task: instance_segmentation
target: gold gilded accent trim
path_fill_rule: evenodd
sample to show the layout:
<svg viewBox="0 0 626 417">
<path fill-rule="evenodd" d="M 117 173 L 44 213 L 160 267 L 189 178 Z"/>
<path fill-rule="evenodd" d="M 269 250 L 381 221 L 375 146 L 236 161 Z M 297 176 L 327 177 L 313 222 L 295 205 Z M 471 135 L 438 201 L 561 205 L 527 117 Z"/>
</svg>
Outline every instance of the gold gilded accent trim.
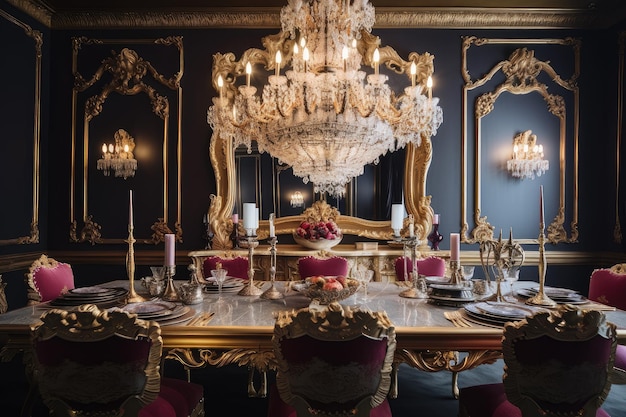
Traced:
<svg viewBox="0 0 626 417">
<path fill-rule="evenodd" d="M 39 217 L 40 169 L 40 152 L 41 130 L 41 77 L 43 34 L 39 32 L 1 9 L 0 10 L 0 16 L 24 30 L 25 35 L 33 39 L 34 43 L 34 57 L 35 73 L 33 91 L 33 132 L 32 201 L 32 215 L 28 235 L 7 239 L 0 239 L 0 246 L 5 245 L 11 245 L 34 244 L 39 243 L 39 227 L 38 223 Z"/>
<path fill-rule="evenodd" d="M 136 28 L 237 28 L 245 27 L 256 28 L 280 28 L 279 14 L 280 7 L 233 7 L 213 8 L 209 7 L 165 12 L 128 10 L 123 13 L 113 13 L 102 10 L 85 12 L 62 12 L 56 13 L 35 0 L 6 0 L 12 5 L 19 8 L 50 28 L 57 29 Z M 612 13 L 602 14 L 584 9 L 550 8 L 511 8 L 497 7 L 468 9 L 460 7 L 376 7 L 376 28 L 478 28 L 485 29 L 524 28 L 532 29 L 547 28 L 605 28 L 617 23 L 619 16 Z"/>
<path fill-rule="evenodd" d="M 475 243 L 493 239 L 493 226 L 488 223 L 486 215 L 482 217 L 481 202 L 481 119 L 491 112 L 499 96 L 504 92 L 516 95 L 523 95 L 536 92 L 542 96 L 547 105 L 548 111 L 559 119 L 560 126 L 559 167 L 559 209 L 552 222 L 548 226 L 548 241 L 552 243 L 566 242 L 571 243 L 578 241 L 578 147 L 579 125 L 579 93 L 577 82 L 580 71 L 580 40 L 572 38 L 558 39 L 514 39 L 480 38 L 469 36 L 463 38 L 462 53 L 462 74 L 464 81 L 462 103 L 463 108 L 462 167 L 462 181 L 463 187 L 461 191 L 462 239 L 463 243 Z M 571 46 L 574 54 L 574 69 L 570 79 L 562 79 L 548 62 L 540 61 L 534 57 L 534 51 L 526 48 L 518 48 L 505 60 L 499 62 L 480 78 L 473 80 L 470 74 L 467 63 L 467 51 L 472 46 L 482 46 L 489 44 L 547 44 Z M 566 196 L 565 188 L 566 158 L 566 109 L 563 97 L 548 93 L 548 86 L 536 79 L 544 71 L 557 85 L 573 93 L 574 108 L 573 113 L 573 168 L 572 217 L 569 236 L 564 227 Z M 499 71 L 507 78 L 493 90 L 480 95 L 476 99 L 474 111 L 475 116 L 474 139 L 475 150 L 474 181 L 474 229 L 470 231 L 467 220 L 468 121 L 468 91 L 487 84 Z M 537 238 L 517 239 L 517 242 L 527 244 L 538 244 Z"/>
<path fill-rule="evenodd" d="M 182 88 L 180 84 L 184 68 L 184 58 L 182 37 L 173 37 L 150 39 L 114 39 L 102 40 L 83 37 L 73 38 L 73 54 L 72 69 L 74 76 L 74 85 L 72 99 L 72 152 L 70 198 L 70 242 L 80 242 L 116 244 L 125 243 L 125 238 L 103 238 L 101 234 L 101 226 L 93 220 L 93 215 L 89 213 L 88 203 L 89 129 L 91 120 L 100 114 L 104 103 L 111 93 L 126 95 L 146 94 L 150 100 L 153 113 L 163 121 L 163 215 L 150 227 L 153 232 L 150 238 L 138 239 L 138 243 L 153 244 L 163 242 L 166 233 L 175 233 L 177 241 L 182 242 L 181 205 L 182 165 L 181 161 L 182 145 Z M 176 47 L 179 54 L 179 69 L 170 79 L 158 72 L 149 61 L 144 60 L 136 51 L 127 47 L 105 59 L 88 80 L 78 70 L 78 54 L 84 46 L 105 44 L 126 45 L 131 44 L 150 44 Z M 155 88 L 145 83 L 143 78 L 148 74 L 157 82 L 177 92 L 177 125 L 176 188 L 177 192 L 176 217 L 173 232 L 168 225 L 168 204 L 170 192 L 169 177 L 170 158 L 168 153 L 170 109 L 168 97 L 160 95 Z M 84 225 L 80 231 L 75 217 L 76 183 L 76 134 L 78 107 L 78 95 L 87 90 L 101 80 L 106 73 L 110 74 L 111 79 L 98 94 L 90 97 L 85 102 L 83 126 L 82 218 Z"/>
</svg>

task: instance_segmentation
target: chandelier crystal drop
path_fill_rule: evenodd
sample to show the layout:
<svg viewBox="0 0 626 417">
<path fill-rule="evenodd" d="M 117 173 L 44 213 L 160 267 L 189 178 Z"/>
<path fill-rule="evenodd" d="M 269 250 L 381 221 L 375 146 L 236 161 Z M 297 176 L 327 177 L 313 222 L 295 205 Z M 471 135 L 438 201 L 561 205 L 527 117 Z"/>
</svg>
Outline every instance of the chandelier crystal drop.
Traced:
<svg viewBox="0 0 626 417">
<path fill-rule="evenodd" d="M 435 134 L 443 119 L 442 111 L 432 93 L 433 56 L 427 53 L 422 55 L 412 52 L 406 62 L 390 46 L 380 47 L 380 39 L 370 34 L 375 18 L 374 7 L 366 0 L 289 0 L 280 13 L 281 33 L 263 38 L 264 50 L 248 49 L 237 62 L 232 53 L 214 55 L 213 84 L 219 92 L 208 112 L 207 120 L 214 132 L 214 140 L 232 140 L 233 146 L 245 145 L 251 152 L 251 141 L 256 141 L 259 152 L 266 152 L 292 168 L 295 175 L 314 184 L 314 191 L 340 197 L 345 191 L 345 185 L 353 178 L 362 174 L 366 164 L 378 163 L 381 156 L 405 147 L 409 143 L 419 146 Z M 397 75 L 406 74 L 410 83 L 401 93 L 393 91 L 388 84 L 389 76 L 379 73 L 380 64 Z M 265 83 L 260 94 L 251 82 L 252 74 L 256 83 Z M 261 65 L 266 76 L 258 75 Z"/>
</svg>

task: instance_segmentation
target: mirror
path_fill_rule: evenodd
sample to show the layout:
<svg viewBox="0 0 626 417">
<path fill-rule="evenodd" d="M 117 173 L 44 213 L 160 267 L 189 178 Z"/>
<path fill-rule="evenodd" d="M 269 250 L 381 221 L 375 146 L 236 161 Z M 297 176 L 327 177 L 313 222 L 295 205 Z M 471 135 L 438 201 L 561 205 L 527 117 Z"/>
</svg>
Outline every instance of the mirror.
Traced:
<svg viewBox="0 0 626 417">
<path fill-rule="evenodd" d="M 245 198 L 238 195 L 239 189 L 237 185 L 236 152 L 231 141 L 225 140 L 214 133 L 211 139 L 209 152 L 216 179 L 216 193 L 210 196 L 210 206 L 208 212 L 208 222 L 213 233 L 212 248 L 218 250 L 232 248 L 229 237 L 233 226 L 231 218 L 238 198 Z M 403 190 L 405 207 L 407 214 L 412 214 L 415 220 L 415 232 L 419 239 L 425 239 L 431 229 L 433 212 L 430 206 L 431 197 L 425 195 L 427 174 L 432 157 L 432 146 L 430 138 L 422 137 L 421 146 L 408 145 L 404 150 Z M 390 219 L 372 220 L 348 214 L 344 208 L 340 208 L 341 216 L 336 220 L 344 236 L 350 235 L 384 241 L 392 239 Z M 275 218 L 275 230 L 277 235 L 291 235 L 303 219 L 301 215 L 286 215 Z M 259 197 L 266 193 L 275 193 L 274 189 L 259 188 L 261 183 L 256 175 L 247 173 L 255 179 L 255 186 L 258 191 L 255 195 L 245 196 L 246 202 L 255 201 L 259 204 Z M 262 215 L 257 232 L 258 239 L 266 239 L 269 235 L 269 225 L 266 215 Z M 351 200 L 358 199 L 358 188 L 352 190 Z M 250 154 L 251 159 L 262 156 Z M 260 212 L 264 213 L 264 208 L 259 206 Z M 258 159 L 254 159 L 254 164 L 260 163 Z"/>
</svg>

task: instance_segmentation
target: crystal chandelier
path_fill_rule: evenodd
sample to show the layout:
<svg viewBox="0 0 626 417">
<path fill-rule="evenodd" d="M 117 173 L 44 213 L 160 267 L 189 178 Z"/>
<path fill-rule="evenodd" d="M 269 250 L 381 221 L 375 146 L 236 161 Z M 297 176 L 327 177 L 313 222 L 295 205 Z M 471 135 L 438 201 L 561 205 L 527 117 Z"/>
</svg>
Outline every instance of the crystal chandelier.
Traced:
<svg viewBox="0 0 626 417">
<path fill-rule="evenodd" d="M 112 170 L 114 173 L 115 177 L 122 177 L 126 179 L 134 176 L 137 168 L 137 161 L 134 157 L 133 153 L 135 146 L 134 139 L 124 129 L 120 129 L 114 134 L 115 144 L 103 144 L 102 149 L 102 157 L 97 162 L 97 169 L 102 170 L 105 176 L 109 176 Z"/>
<path fill-rule="evenodd" d="M 549 169 L 549 161 L 544 159 L 543 146 L 536 143 L 537 137 L 533 134 L 531 130 L 527 130 L 514 137 L 513 144 L 513 153 L 512 158 L 507 163 L 507 169 L 513 177 L 523 179 L 528 178 L 533 179 L 542 175 Z"/>
<path fill-rule="evenodd" d="M 339 196 L 344 193 L 346 183 L 363 173 L 365 164 L 378 163 L 381 156 L 399 149 L 410 143 L 417 145 L 434 135 L 443 118 L 437 99 L 432 97 L 433 56 L 428 53 L 421 55 L 411 52 L 406 62 L 390 46 L 380 47 L 380 39 L 370 34 L 375 18 L 374 7 L 366 0 L 289 0 L 280 13 L 282 29 L 280 33 L 263 38 L 264 50 L 254 48 L 245 51 L 238 62 L 232 53 L 214 55 L 213 84 L 220 93 L 209 109 L 207 118 L 216 138 L 233 141 L 234 146 L 244 145 L 250 150 L 251 140 L 257 141 L 259 152 L 266 152 L 291 167 L 295 175 L 314 184 L 314 191 Z M 381 64 L 394 73 L 406 75 L 410 83 L 402 92 L 394 92 L 387 83 L 388 76 L 378 72 Z M 264 83 L 260 96 L 251 81 L 253 74 L 255 83 Z M 262 64 L 265 75 L 258 74 L 257 64 Z"/>
</svg>

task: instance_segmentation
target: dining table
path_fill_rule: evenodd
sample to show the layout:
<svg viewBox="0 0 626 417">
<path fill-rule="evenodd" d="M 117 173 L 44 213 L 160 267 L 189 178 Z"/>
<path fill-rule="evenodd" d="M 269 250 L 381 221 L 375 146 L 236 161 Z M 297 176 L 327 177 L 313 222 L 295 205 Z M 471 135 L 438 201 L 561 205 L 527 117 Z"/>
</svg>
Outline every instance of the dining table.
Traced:
<svg viewBox="0 0 626 417">
<path fill-rule="evenodd" d="M 267 372 L 276 369 L 272 344 L 272 337 L 276 313 L 284 309 L 313 308 L 325 308 L 296 290 L 291 281 L 252 281 L 264 290 L 273 285 L 280 295 L 278 299 L 267 299 L 262 296 L 239 295 L 238 288 L 224 287 L 220 295 L 214 288 L 204 291 L 200 300 L 193 304 L 186 305 L 178 301 L 168 303 L 183 311 L 177 320 L 165 318 L 160 322 L 164 358 L 177 361 L 190 368 L 235 364 L 249 368 L 248 396 L 265 396 Z M 463 315 L 465 303 L 441 303 L 429 298 L 410 298 L 401 296 L 411 283 L 388 281 L 384 282 L 370 282 L 367 286 L 366 300 L 362 289 L 339 302 L 344 305 L 378 311 L 385 311 L 395 328 L 397 342 L 394 361 L 394 369 L 402 362 L 423 371 L 434 372 L 446 370 L 456 373 L 501 359 L 501 342 L 504 323 L 482 322 Z M 0 358 L 7 360 L 19 352 L 30 349 L 30 329 L 47 309 L 60 307 L 50 302 L 13 310 L 0 315 L 0 340 L 5 342 L 0 353 Z M 582 301 L 576 306 L 582 309 L 595 309 L 604 311 L 607 321 L 616 324 L 618 343 L 626 345 L 626 311 L 588 301 L 581 296 Z M 135 280 L 132 287 L 147 300 L 139 303 L 114 305 L 108 308 L 124 308 L 131 312 L 140 312 L 151 303 L 158 302 L 159 298 L 151 298 L 145 289 Z M 129 280 L 115 280 L 98 285 L 104 288 L 129 289 Z M 516 310 L 530 308 L 521 297 L 507 302 Z M 538 284 L 531 281 L 515 282 L 515 289 L 527 289 Z M 397 372 L 389 395 L 397 395 Z M 185 281 L 173 281 L 174 288 L 179 288 Z M 257 371 L 262 375 L 260 384 L 255 383 Z M 73 308 L 63 305 L 59 308 Z"/>
</svg>

